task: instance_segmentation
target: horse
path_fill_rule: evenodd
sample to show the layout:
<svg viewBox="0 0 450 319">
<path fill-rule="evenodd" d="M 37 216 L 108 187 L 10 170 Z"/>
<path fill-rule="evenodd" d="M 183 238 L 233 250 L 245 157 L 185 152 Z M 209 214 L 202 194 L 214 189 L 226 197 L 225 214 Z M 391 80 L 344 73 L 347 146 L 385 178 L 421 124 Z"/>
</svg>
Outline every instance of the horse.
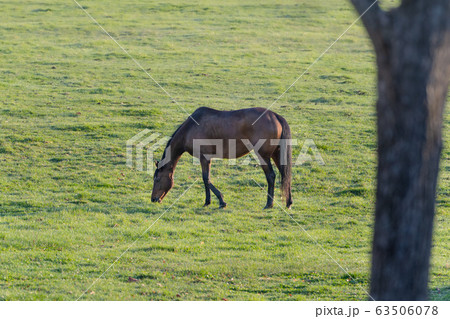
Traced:
<svg viewBox="0 0 450 319">
<path fill-rule="evenodd" d="M 265 209 L 273 207 L 274 187 L 276 175 L 270 160 L 272 159 L 281 174 L 281 188 L 282 194 L 286 201 L 286 207 L 290 208 L 292 204 L 291 187 L 292 143 L 285 143 L 291 139 L 290 127 L 287 122 L 282 116 L 264 108 L 251 108 L 228 111 L 221 111 L 206 107 L 200 107 L 191 114 L 174 132 L 169 140 L 163 153 L 161 161 L 155 161 L 156 167 L 151 201 L 160 203 L 174 185 L 174 172 L 181 155 L 186 152 L 199 159 L 201 166 L 206 198 L 204 206 L 211 205 L 211 198 L 210 191 L 212 191 L 219 201 L 219 207 L 224 209 L 227 205 L 222 194 L 210 181 L 211 158 L 222 158 L 235 159 L 243 156 L 254 150 L 267 179 L 268 187 L 267 200 Z"/>
</svg>

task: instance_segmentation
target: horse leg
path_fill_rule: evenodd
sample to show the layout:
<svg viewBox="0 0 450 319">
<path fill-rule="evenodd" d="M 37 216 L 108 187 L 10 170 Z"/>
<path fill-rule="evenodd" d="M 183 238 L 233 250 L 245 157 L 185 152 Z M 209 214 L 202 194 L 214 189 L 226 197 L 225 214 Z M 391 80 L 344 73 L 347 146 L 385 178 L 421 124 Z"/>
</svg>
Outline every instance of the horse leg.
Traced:
<svg viewBox="0 0 450 319">
<path fill-rule="evenodd" d="M 210 205 L 211 201 L 210 188 L 209 184 L 210 169 L 210 165 L 211 163 L 205 159 L 203 160 L 204 159 L 201 160 L 202 176 L 203 180 L 205 189 L 205 193 L 206 197 L 205 198 L 205 202 L 204 206 L 206 206 Z"/>
<path fill-rule="evenodd" d="M 219 190 L 210 182 L 210 173 L 211 161 L 207 160 L 204 156 L 202 156 L 200 162 L 201 162 L 202 172 L 202 176 L 204 183 L 205 187 L 205 191 L 206 197 L 204 206 L 208 206 L 211 202 L 210 190 L 211 190 L 218 199 L 220 204 L 220 208 L 224 208 L 228 205 L 223 201 L 223 196 Z"/>
<path fill-rule="evenodd" d="M 228 205 L 224 202 L 223 197 L 223 196 L 219 190 L 211 183 L 209 183 L 209 185 L 211 189 L 211 191 L 215 194 L 219 201 L 220 208 L 224 208 Z"/>
<path fill-rule="evenodd" d="M 270 157 L 266 158 L 262 158 L 263 162 L 262 161 L 261 166 L 265 174 L 268 184 L 267 203 L 264 209 L 272 208 L 273 206 L 274 187 L 276 175 L 273 169 L 272 165 L 270 161 Z"/>
<path fill-rule="evenodd" d="M 280 152 L 279 148 L 272 154 L 272 158 L 279 171 L 281 175 L 283 174 L 282 172 L 280 160 Z M 293 202 L 292 200 L 291 189 L 289 189 L 289 193 L 286 199 L 286 207 L 289 208 L 290 208 Z M 283 179 L 283 176 L 282 177 Z"/>
</svg>

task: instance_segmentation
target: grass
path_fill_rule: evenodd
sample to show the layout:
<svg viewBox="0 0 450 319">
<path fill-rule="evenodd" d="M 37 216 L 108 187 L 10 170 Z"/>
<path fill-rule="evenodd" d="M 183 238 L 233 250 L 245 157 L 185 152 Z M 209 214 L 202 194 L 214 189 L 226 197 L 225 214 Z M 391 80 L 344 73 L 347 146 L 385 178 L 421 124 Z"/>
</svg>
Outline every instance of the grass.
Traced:
<svg viewBox="0 0 450 319">
<path fill-rule="evenodd" d="M 376 99 L 374 55 L 361 23 L 354 25 L 272 108 L 288 119 L 294 136 L 301 144 L 293 150 L 296 158 L 305 139 L 313 139 L 325 162 L 324 166 L 309 162 L 294 168 L 293 187 L 294 206 L 290 212 L 298 225 L 281 209 L 263 210 L 265 195 L 255 182 L 265 185 L 264 174 L 255 165 L 229 166 L 226 161 L 214 161 L 211 179 L 224 194 L 229 207 L 220 211 L 215 200 L 210 208 L 203 208 L 204 194 L 199 167 L 185 154 L 177 168 L 175 186 L 160 206 L 150 202 L 152 176 L 125 166 L 126 141 L 145 128 L 168 136 L 187 116 L 180 106 L 190 113 L 200 106 L 228 109 L 269 106 L 357 17 L 348 1 L 234 1 L 165 1 L 151 3 L 134 0 L 80 2 L 179 103 L 175 103 L 71 1 L 26 0 L 19 2 L 1 0 L 2 16 L 0 26 L 0 228 L 0 300 L 76 300 L 122 300 L 367 300 L 375 183 L 376 141 L 374 104 Z M 449 239 L 450 150 L 447 143 L 443 151 L 438 193 L 430 283 L 431 299 L 450 300 Z M 448 142 L 449 112 L 446 108 L 444 138 Z M 322 250 L 327 251 L 351 276 L 342 271 Z M 125 254 L 105 273 L 109 266 L 128 248 Z M 198 181 L 182 197 L 177 199 L 194 181 Z"/>
</svg>

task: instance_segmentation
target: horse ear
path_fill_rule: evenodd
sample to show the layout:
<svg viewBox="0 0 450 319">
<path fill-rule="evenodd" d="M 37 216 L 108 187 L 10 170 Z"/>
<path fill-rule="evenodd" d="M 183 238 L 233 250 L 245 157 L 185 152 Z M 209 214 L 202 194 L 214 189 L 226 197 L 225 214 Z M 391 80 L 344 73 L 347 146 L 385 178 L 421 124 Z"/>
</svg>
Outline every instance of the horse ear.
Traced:
<svg viewBox="0 0 450 319">
<path fill-rule="evenodd" d="M 155 165 L 157 169 L 159 165 L 159 161 L 155 161 Z"/>
</svg>

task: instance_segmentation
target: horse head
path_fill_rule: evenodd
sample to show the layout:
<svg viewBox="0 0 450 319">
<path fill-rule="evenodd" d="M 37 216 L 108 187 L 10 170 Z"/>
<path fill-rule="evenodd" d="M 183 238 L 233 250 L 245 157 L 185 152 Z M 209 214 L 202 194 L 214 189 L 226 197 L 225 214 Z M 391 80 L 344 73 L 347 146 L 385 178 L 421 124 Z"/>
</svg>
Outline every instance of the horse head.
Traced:
<svg viewBox="0 0 450 319">
<path fill-rule="evenodd" d="M 154 174 L 154 181 L 152 194 L 151 199 L 152 202 L 158 202 L 160 203 L 174 185 L 173 174 L 173 170 L 167 165 L 158 168 L 159 162 L 155 162 L 156 166 L 157 167 Z"/>
</svg>

